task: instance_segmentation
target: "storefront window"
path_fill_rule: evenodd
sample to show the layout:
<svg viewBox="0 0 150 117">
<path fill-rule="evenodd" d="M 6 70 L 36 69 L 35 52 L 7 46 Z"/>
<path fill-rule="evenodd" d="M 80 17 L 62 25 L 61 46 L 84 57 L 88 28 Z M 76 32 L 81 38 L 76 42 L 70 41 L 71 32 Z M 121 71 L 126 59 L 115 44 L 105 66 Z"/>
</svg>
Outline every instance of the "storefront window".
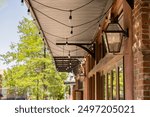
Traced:
<svg viewBox="0 0 150 117">
<path fill-rule="evenodd" d="M 111 68 L 113 69 L 107 70 L 109 71 L 104 73 L 106 73 L 105 75 L 104 94 L 104 99 L 110 100 L 114 99 L 112 100 L 124 100 L 125 98 L 125 88 L 124 73 L 123 66 L 123 62 L 122 62 L 118 64 L 117 64 L 113 67 Z"/>
</svg>

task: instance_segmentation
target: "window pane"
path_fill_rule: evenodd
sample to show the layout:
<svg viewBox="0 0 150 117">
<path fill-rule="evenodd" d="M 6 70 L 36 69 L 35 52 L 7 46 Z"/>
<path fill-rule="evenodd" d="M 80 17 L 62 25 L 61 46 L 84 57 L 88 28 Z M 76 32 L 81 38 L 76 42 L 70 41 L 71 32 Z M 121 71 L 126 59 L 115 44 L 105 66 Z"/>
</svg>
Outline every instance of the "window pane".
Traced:
<svg viewBox="0 0 150 117">
<path fill-rule="evenodd" d="M 116 70 L 114 69 L 112 70 L 112 74 L 113 86 L 113 100 L 117 99 L 116 98 L 116 94 L 117 88 L 116 90 L 117 84 L 117 83 Z"/>
<path fill-rule="evenodd" d="M 120 66 L 119 69 L 119 91 L 120 99 L 122 99 L 123 101 L 124 97 L 124 79 L 123 70 L 123 66 Z"/>
</svg>

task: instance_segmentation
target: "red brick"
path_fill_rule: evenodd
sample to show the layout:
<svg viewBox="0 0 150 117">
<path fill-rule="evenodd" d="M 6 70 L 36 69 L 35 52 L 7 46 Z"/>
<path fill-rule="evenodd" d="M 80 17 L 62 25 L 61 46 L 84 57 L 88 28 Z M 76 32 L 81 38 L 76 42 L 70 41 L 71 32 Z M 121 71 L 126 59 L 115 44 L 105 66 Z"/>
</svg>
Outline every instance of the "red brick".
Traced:
<svg viewBox="0 0 150 117">
<path fill-rule="evenodd" d="M 144 85 L 145 84 L 149 84 L 150 86 L 150 80 L 143 80 Z"/>
<path fill-rule="evenodd" d="M 140 0 L 144 2 L 149 2 L 149 0 Z"/>
<path fill-rule="evenodd" d="M 150 100 L 150 97 L 143 97 L 143 100 Z"/>
<path fill-rule="evenodd" d="M 150 67 L 150 61 L 144 61 L 143 63 L 143 67 Z"/>
<path fill-rule="evenodd" d="M 142 72 L 146 73 L 149 73 L 150 72 L 150 68 L 140 68 L 140 73 L 144 73 Z"/>
<path fill-rule="evenodd" d="M 144 44 L 150 44 L 150 40 L 142 40 L 140 41 Z"/>
<path fill-rule="evenodd" d="M 145 91 L 144 89 L 144 96 L 150 96 L 150 91 L 145 90 L 147 91 Z"/>
<path fill-rule="evenodd" d="M 149 36 L 150 31 L 149 27 L 150 21 L 150 5 L 149 0 L 135 0 L 134 3 L 135 8 L 133 11 L 133 23 L 137 22 L 138 21 L 140 25 L 139 27 L 133 30 L 133 33 L 136 34 L 138 39 L 141 40 L 141 49 L 136 52 L 134 52 L 134 71 L 137 71 L 135 72 L 134 73 L 134 88 L 135 90 L 134 95 L 135 99 L 148 99 L 150 100 L 150 53 L 150 34 Z M 138 43 L 138 41 L 134 43 Z M 147 55 L 148 53 L 149 55 Z"/>
<path fill-rule="evenodd" d="M 138 80 L 136 85 L 139 86 L 143 86 L 143 80 Z"/>
<path fill-rule="evenodd" d="M 146 24 L 144 25 L 149 24 L 148 21 L 149 23 L 149 18 L 148 14 L 142 14 L 142 24 Z"/>
<path fill-rule="evenodd" d="M 142 46 L 142 50 L 150 50 L 150 45 L 148 44 L 142 44 L 141 48 Z"/>
<path fill-rule="evenodd" d="M 144 91 L 145 90 L 149 90 L 150 92 L 150 85 L 145 86 L 147 85 L 143 86 Z"/>
<path fill-rule="evenodd" d="M 149 7 L 149 3 L 145 2 L 140 5 L 143 7 Z"/>
<path fill-rule="evenodd" d="M 143 58 L 144 61 L 150 61 L 150 55 L 144 55 Z"/>
<path fill-rule="evenodd" d="M 141 11 L 144 12 L 150 12 L 150 9 L 148 8 L 141 8 Z"/>
<path fill-rule="evenodd" d="M 145 13 L 144 13 L 142 15 L 142 19 L 147 19 L 148 21 L 149 15 Z"/>
<path fill-rule="evenodd" d="M 149 31 L 149 25 L 147 25 L 143 24 L 142 27 L 144 29 L 148 29 Z"/>
<path fill-rule="evenodd" d="M 149 33 L 149 30 L 144 30 L 146 29 L 142 30 L 142 33 Z"/>
<path fill-rule="evenodd" d="M 147 34 L 142 34 L 142 38 L 145 39 L 149 39 L 149 35 Z"/>
</svg>

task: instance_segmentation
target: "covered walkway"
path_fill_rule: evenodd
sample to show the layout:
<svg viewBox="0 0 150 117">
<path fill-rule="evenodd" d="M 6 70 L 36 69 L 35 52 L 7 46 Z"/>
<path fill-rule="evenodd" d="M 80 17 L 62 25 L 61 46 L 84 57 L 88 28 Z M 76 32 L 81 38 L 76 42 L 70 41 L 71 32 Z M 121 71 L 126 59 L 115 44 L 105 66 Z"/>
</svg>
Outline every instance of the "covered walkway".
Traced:
<svg viewBox="0 0 150 117">
<path fill-rule="evenodd" d="M 91 99 L 95 100 L 100 99 L 150 99 L 150 38 L 150 0 L 60 0 L 24 0 L 28 8 L 28 12 L 30 12 L 35 22 L 39 29 L 39 32 L 43 38 L 49 50 L 53 57 L 57 70 L 61 72 L 72 72 L 75 74 L 76 84 L 73 88 L 72 95 L 73 99 Z"/>
</svg>

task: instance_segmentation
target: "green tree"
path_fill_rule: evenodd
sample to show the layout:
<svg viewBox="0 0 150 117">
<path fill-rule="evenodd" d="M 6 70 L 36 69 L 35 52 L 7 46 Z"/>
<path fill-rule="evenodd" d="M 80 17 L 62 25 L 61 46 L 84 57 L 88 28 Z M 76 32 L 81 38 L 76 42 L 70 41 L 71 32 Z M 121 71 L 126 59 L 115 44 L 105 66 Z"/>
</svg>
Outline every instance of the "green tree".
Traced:
<svg viewBox="0 0 150 117">
<path fill-rule="evenodd" d="M 20 42 L 16 44 L 11 44 L 10 47 L 12 51 L 10 53 L 10 51 L 5 54 L 1 55 L 1 58 L 4 63 L 4 64 L 8 64 L 13 63 L 14 65 L 10 68 L 5 71 L 3 80 L 5 81 L 4 84 L 5 87 L 14 88 L 16 92 L 16 89 L 18 94 L 22 95 L 27 92 L 29 93 L 31 99 L 47 99 L 45 98 L 52 99 L 63 99 L 64 94 L 65 90 L 65 86 L 63 85 L 63 81 L 66 79 L 67 75 L 66 73 L 61 73 L 57 72 L 53 63 L 52 57 L 51 56 L 47 50 L 43 41 L 36 26 L 33 22 L 32 20 L 28 20 L 27 18 L 24 18 L 20 23 L 18 27 L 18 32 L 20 35 Z"/>
</svg>

